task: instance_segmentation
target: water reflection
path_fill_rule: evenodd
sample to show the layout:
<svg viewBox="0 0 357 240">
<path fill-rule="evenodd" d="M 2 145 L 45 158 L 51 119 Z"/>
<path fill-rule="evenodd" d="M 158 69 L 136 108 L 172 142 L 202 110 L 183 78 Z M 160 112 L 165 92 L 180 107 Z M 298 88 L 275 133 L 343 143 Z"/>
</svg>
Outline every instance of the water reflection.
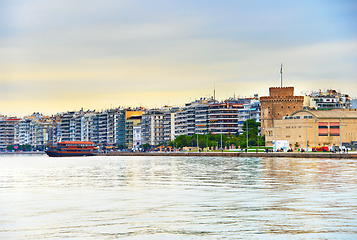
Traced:
<svg viewBox="0 0 357 240">
<path fill-rule="evenodd" d="M 297 239 L 354 238 L 357 233 L 357 188 L 357 165 L 355 160 L 319 159 L 264 158 L 156 157 L 100 157 L 52 159 L 45 157 L 0 157 L 0 237 L 11 239 L 66 238 L 88 238 L 111 239 L 121 238 L 140 239 L 193 239 L 197 238 L 214 239 L 231 239 L 244 238 L 262 239 L 293 238 Z"/>
</svg>

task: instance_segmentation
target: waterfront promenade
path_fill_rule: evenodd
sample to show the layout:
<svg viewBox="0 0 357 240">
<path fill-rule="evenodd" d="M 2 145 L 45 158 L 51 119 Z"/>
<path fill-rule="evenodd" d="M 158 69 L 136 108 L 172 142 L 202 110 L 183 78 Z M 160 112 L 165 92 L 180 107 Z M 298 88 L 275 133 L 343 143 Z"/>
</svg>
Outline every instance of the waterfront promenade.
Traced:
<svg viewBox="0 0 357 240">
<path fill-rule="evenodd" d="M 348 153 L 332 153 L 320 152 L 316 153 L 310 152 L 306 153 L 294 152 L 280 152 L 258 153 L 232 152 L 172 152 L 142 152 L 138 153 L 128 152 L 117 152 L 99 153 L 95 153 L 95 156 L 188 156 L 186 157 L 195 156 L 220 157 L 280 157 L 303 158 L 341 158 L 357 159 L 357 152 L 356 151 Z M 0 152 L 0 155 L 45 155 L 45 152 L 39 151 L 41 152 Z"/>
<path fill-rule="evenodd" d="M 96 153 L 97 156 L 197 156 L 220 157 L 281 157 L 304 158 L 350 158 L 357 159 L 357 152 L 345 153 L 330 153 L 320 152 L 316 153 L 310 152 L 306 153 L 294 152 L 280 152 L 258 153 L 232 152 L 143 152 L 139 153 L 125 152 L 109 152 L 107 153 Z"/>
</svg>

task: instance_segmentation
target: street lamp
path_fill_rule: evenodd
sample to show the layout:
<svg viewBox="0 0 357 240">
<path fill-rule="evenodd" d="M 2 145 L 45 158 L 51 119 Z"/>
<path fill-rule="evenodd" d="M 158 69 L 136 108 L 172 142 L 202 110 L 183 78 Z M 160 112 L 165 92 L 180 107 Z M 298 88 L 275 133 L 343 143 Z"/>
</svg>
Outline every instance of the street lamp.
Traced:
<svg viewBox="0 0 357 240">
<path fill-rule="evenodd" d="M 340 144 L 342 150 L 342 126 L 348 126 L 346 125 L 342 125 L 342 119 L 340 116 L 340 140 L 341 146 Z"/>
<path fill-rule="evenodd" d="M 317 124 L 316 124 L 318 121 L 317 117 L 316 119 L 315 117 L 315 152 L 317 152 Z"/>
<path fill-rule="evenodd" d="M 199 152 L 199 148 L 198 139 L 198 129 L 196 134 L 197 136 L 197 152 Z"/>
<path fill-rule="evenodd" d="M 223 133 L 222 124 L 223 118 L 221 114 L 221 122 L 220 120 L 221 124 L 221 152 L 223 152 L 222 141 L 222 131 Z"/>
</svg>

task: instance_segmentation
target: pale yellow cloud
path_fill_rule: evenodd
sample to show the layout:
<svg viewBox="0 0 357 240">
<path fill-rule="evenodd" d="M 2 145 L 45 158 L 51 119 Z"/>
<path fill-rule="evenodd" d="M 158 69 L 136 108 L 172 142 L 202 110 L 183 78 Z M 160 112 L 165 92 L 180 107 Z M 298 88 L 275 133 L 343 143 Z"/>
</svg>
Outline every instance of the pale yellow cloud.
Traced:
<svg viewBox="0 0 357 240">
<path fill-rule="evenodd" d="M 223 39 L 203 40 L 201 45 L 195 39 L 193 44 L 183 42 L 169 53 L 174 55 L 171 59 L 168 55 L 156 56 L 147 56 L 79 59 L 25 62 L 3 62 L 0 66 L 0 113 L 26 114 L 36 111 L 41 111 L 52 114 L 62 111 L 81 108 L 90 109 L 99 109 L 120 106 L 133 106 L 159 107 L 164 104 L 181 105 L 188 101 L 213 95 L 213 87 L 215 86 L 217 99 L 221 100 L 234 95 L 239 96 L 251 96 L 256 93 L 267 96 L 269 86 L 280 86 L 280 63 L 284 62 L 284 85 L 294 86 L 297 94 L 301 92 L 331 87 L 353 95 L 357 95 L 353 90 L 357 88 L 355 79 L 340 79 L 334 75 L 337 71 L 334 59 L 342 58 L 347 55 L 350 50 L 356 50 L 356 42 L 330 43 L 276 50 L 260 46 L 254 48 L 248 44 L 236 43 Z M 185 53 L 179 53 L 179 49 L 184 49 Z M 326 85 L 327 81 L 335 84 Z M 349 69 L 349 73 L 357 70 Z"/>
</svg>

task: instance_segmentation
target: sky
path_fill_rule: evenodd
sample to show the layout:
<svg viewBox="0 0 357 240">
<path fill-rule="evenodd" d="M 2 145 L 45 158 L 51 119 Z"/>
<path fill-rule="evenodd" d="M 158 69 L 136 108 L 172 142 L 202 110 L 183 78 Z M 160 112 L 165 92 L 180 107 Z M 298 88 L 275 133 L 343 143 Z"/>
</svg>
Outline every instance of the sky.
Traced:
<svg viewBox="0 0 357 240">
<path fill-rule="evenodd" d="M 357 1 L 303 0 L 299 1 L 191 0 L 152 0 L 148 1 L 136 0 L 101 0 L 25 0 L 0 0 L 0 115 L 23 116 L 38 112 L 49 115 L 67 111 L 84 109 L 97 110 L 118 107 L 160 107 L 164 105 L 181 106 L 196 99 L 213 96 L 214 88 L 218 101 L 230 97 L 249 97 L 254 95 L 265 96 L 269 94 L 269 87 L 280 86 L 280 64 L 283 64 L 283 86 L 295 86 L 295 95 L 332 88 L 357 98 Z"/>
</svg>

